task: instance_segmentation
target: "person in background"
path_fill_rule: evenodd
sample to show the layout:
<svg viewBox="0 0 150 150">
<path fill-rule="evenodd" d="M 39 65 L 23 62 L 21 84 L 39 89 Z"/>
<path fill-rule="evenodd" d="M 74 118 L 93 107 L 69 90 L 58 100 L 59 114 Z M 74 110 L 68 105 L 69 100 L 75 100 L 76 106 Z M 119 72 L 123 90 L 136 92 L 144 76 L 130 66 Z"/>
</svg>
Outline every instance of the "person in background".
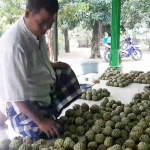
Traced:
<svg viewBox="0 0 150 150">
<path fill-rule="evenodd" d="M 103 40 L 104 45 L 105 45 L 109 44 L 110 46 L 111 42 L 111 34 L 109 33 L 105 33 L 104 42 Z"/>
<path fill-rule="evenodd" d="M 111 49 L 111 33 L 105 33 L 105 37 L 103 41 L 105 47 L 109 47 L 107 48 Z M 119 62 L 121 65 L 122 60 L 121 62 L 121 58 L 119 54 Z"/>
<path fill-rule="evenodd" d="M 48 51 L 45 40 L 45 34 L 52 26 L 59 8 L 58 0 L 28 0 L 26 4 L 26 10 L 24 16 L 20 17 L 2 36 L 0 40 L 0 86 L 1 90 L 0 95 L 1 99 L 0 102 L 6 103 L 6 113 L 11 122 L 13 129 L 18 133 L 23 136 L 28 136 L 34 138 L 40 138 L 41 136 L 45 136 L 45 138 L 50 138 L 55 136 L 59 137 L 59 130 L 60 126 L 57 122 L 57 119 L 61 113 L 63 109 L 79 98 L 81 95 L 80 85 L 79 84 L 76 75 L 68 64 L 61 62 L 50 62 L 47 55 Z"/>
</svg>

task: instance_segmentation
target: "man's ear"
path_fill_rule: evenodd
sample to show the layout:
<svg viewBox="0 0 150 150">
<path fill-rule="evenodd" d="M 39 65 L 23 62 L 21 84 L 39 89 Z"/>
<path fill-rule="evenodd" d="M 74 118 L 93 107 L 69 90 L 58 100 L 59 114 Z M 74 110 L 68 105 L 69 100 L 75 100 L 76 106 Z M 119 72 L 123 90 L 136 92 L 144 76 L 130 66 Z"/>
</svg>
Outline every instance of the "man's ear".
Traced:
<svg viewBox="0 0 150 150">
<path fill-rule="evenodd" d="M 30 11 L 28 10 L 25 11 L 25 16 L 26 18 L 29 17 L 30 13 Z"/>
</svg>

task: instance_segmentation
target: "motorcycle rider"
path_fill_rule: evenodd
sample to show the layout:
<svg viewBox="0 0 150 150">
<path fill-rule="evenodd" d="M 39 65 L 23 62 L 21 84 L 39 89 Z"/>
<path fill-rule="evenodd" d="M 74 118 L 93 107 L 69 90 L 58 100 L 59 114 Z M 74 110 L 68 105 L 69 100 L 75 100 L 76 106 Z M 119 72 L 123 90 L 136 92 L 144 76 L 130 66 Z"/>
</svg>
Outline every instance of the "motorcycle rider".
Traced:
<svg viewBox="0 0 150 150">
<path fill-rule="evenodd" d="M 104 46 L 105 46 L 110 48 L 111 42 L 111 34 L 110 33 L 106 33 L 105 35 L 104 42 L 103 40 Z"/>
</svg>

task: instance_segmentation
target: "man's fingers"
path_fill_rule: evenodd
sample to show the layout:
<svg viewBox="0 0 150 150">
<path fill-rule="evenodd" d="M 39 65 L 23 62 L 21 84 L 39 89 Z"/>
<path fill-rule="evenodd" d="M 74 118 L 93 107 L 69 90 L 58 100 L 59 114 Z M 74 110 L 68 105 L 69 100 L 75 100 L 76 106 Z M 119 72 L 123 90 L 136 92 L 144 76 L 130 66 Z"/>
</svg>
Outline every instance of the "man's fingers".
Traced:
<svg viewBox="0 0 150 150">
<path fill-rule="evenodd" d="M 46 134 L 49 139 L 50 137 L 50 132 L 48 131 L 44 131 Z"/>
<path fill-rule="evenodd" d="M 55 124 L 57 128 L 60 128 L 60 124 L 56 123 Z"/>
<path fill-rule="evenodd" d="M 49 131 L 53 138 L 54 138 L 56 134 L 55 133 L 52 127 L 51 127 Z"/>
<path fill-rule="evenodd" d="M 53 128 L 52 128 L 55 133 L 55 136 L 56 134 L 58 138 L 59 137 L 59 133 L 56 127 L 54 125 Z"/>
</svg>

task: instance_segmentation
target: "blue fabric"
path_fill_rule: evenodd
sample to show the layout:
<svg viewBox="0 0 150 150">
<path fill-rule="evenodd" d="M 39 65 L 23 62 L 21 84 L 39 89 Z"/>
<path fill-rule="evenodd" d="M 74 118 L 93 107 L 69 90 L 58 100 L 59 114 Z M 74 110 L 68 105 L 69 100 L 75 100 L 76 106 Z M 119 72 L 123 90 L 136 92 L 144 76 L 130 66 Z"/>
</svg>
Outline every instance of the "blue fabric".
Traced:
<svg viewBox="0 0 150 150">
<path fill-rule="evenodd" d="M 26 103 L 26 105 L 30 107 L 32 109 L 33 106 L 36 107 L 36 108 L 44 117 L 55 120 L 61 114 L 62 110 L 68 106 L 70 104 L 81 96 L 81 91 L 80 86 L 77 79 L 75 74 L 71 68 L 66 69 L 56 70 L 55 71 L 57 81 L 55 87 L 54 93 L 51 93 L 50 95 L 52 99 L 52 103 L 51 106 L 45 107 L 47 106 L 42 106 L 39 102 L 35 102 L 27 100 Z M 10 119 L 11 123 L 12 126 L 15 131 L 25 137 L 26 136 L 32 137 L 33 138 L 37 138 L 42 134 L 38 127 L 36 123 L 34 122 L 29 118 L 25 115 L 21 113 L 19 114 L 17 114 L 13 106 L 11 105 L 10 104 L 8 109 L 7 107 L 7 113 Z"/>
<path fill-rule="evenodd" d="M 109 37 L 105 38 L 104 39 L 103 43 L 106 44 L 107 44 L 108 38 Z"/>
<path fill-rule="evenodd" d="M 104 42 L 103 40 L 104 44 L 112 43 L 111 42 L 111 37 L 104 38 Z"/>
</svg>

